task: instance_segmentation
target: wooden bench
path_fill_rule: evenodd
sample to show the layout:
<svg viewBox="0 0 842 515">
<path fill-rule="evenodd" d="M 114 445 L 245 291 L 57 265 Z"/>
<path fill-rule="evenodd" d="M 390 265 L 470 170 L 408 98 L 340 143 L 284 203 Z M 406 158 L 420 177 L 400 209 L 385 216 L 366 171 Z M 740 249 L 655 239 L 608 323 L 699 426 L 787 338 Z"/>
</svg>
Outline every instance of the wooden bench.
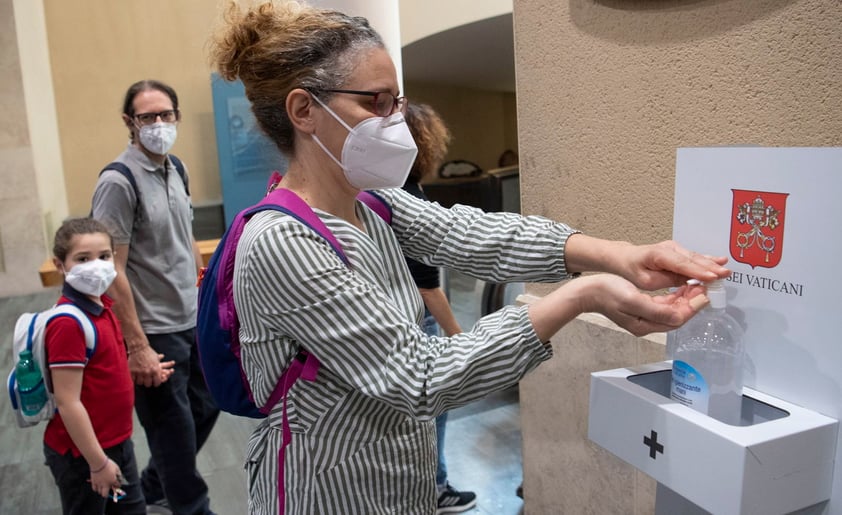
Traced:
<svg viewBox="0 0 842 515">
<path fill-rule="evenodd" d="M 39 273 L 42 284 L 45 287 L 57 286 L 63 284 L 63 276 L 54 266 L 52 259 L 48 259 L 43 263 L 39 269 Z M 207 265 L 220 240 L 218 239 L 206 240 L 196 241 L 201 254 L 204 266 L 208 266 Z"/>
</svg>

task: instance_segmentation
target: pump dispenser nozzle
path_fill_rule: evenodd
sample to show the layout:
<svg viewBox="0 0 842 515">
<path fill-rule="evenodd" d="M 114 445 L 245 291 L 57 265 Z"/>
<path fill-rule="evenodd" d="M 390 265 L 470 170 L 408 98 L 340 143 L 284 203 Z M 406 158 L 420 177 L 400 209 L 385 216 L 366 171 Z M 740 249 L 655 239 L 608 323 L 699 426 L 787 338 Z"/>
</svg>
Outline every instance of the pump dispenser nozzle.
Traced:
<svg viewBox="0 0 842 515">
<path fill-rule="evenodd" d="M 716 280 L 706 284 L 707 297 L 710 301 L 710 306 L 715 309 L 724 309 L 727 305 L 727 297 L 725 288 L 722 280 Z"/>
</svg>

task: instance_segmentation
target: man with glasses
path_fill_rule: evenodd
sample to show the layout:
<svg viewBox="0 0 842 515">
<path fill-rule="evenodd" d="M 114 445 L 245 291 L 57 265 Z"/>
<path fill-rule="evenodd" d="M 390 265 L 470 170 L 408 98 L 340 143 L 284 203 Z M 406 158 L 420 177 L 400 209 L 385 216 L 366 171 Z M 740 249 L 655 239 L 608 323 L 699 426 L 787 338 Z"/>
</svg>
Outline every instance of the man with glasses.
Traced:
<svg viewBox="0 0 842 515">
<path fill-rule="evenodd" d="M 114 260 L 118 274 L 108 293 L 115 300 L 114 310 L 121 324 L 128 352 L 129 368 L 136 387 L 135 409 L 146 433 L 151 455 L 149 463 L 141 474 L 141 485 L 151 513 L 210 514 L 207 485 L 196 468 L 196 455 L 212 430 L 219 413 L 207 390 L 199 364 L 194 334 L 197 308 L 196 274 L 203 263 L 192 233 L 192 208 L 184 165 L 169 152 L 176 139 L 180 115 L 177 95 L 172 88 L 158 81 L 147 80 L 134 83 L 125 94 L 122 119 L 129 132 L 130 141 L 125 151 L 101 173 L 93 197 L 92 215 L 107 224 L 113 235 L 115 244 Z"/>
</svg>

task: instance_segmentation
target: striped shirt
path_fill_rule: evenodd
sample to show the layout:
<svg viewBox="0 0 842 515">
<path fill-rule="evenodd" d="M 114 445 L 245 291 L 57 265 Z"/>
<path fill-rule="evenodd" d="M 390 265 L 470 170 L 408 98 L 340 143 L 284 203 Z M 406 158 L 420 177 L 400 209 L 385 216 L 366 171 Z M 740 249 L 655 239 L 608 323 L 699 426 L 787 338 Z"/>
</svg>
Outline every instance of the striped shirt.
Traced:
<svg viewBox="0 0 842 515">
<path fill-rule="evenodd" d="M 446 209 L 397 189 L 379 191 L 393 209 L 392 227 L 358 201 L 357 212 L 366 232 L 335 216 L 315 210 L 341 244 L 351 264 L 346 266 L 323 238 L 290 216 L 273 211 L 259 213 L 247 224 L 237 247 L 233 294 L 240 322 L 243 367 L 258 403 L 265 403 L 283 371 L 301 348 L 311 351 L 322 363 L 315 381 L 298 380 L 288 394 L 286 410 L 293 437 L 283 459 L 286 514 L 431 514 L 436 512 L 435 473 L 436 455 L 435 416 L 516 384 L 526 373 L 551 356 L 551 347 L 537 339 L 524 307 L 511 306 L 480 319 L 471 330 L 451 337 L 426 336 L 419 326 L 424 305 L 405 264 L 404 255 L 433 266 L 444 266 L 493 282 L 545 282 L 566 279 L 564 246 L 573 229 L 540 217 L 523 217 L 509 213 L 484 213 L 474 208 L 459 205 Z M 278 481 L 283 403 L 279 403 L 250 437 L 246 458 L 250 514 L 278 513 Z"/>
</svg>

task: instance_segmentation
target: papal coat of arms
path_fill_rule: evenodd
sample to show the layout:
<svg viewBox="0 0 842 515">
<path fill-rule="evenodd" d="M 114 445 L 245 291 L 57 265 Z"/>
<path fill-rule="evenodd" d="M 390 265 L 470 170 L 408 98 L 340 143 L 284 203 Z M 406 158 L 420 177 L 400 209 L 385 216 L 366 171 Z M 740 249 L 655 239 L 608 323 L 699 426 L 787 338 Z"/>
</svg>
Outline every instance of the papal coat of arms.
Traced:
<svg viewBox="0 0 842 515">
<path fill-rule="evenodd" d="M 750 265 L 753 269 L 758 266 L 772 268 L 778 265 L 782 257 L 786 201 L 789 194 L 732 189 L 733 199 L 730 238 L 730 254 L 736 261 Z"/>
</svg>

